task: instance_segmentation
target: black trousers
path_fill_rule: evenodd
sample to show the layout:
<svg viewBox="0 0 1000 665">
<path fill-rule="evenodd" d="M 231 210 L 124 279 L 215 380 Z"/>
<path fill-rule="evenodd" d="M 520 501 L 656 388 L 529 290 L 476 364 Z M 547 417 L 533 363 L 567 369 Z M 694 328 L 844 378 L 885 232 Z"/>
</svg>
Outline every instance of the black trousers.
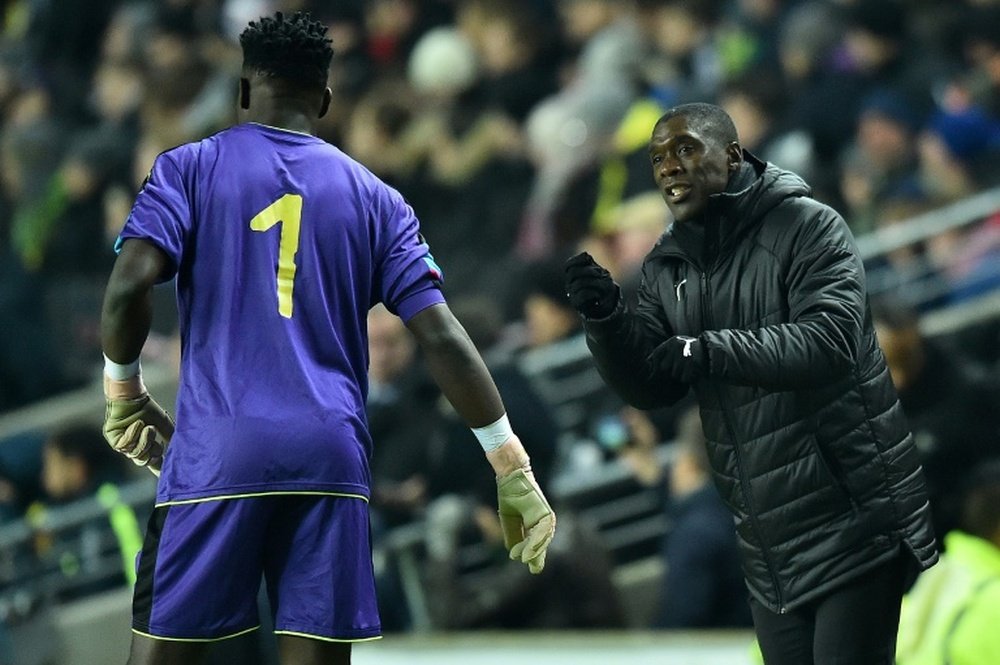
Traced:
<svg viewBox="0 0 1000 665">
<path fill-rule="evenodd" d="M 911 564 L 909 555 L 902 555 L 836 589 L 829 594 L 806 605 L 784 614 L 773 613 L 751 597 L 750 603 L 757 637 L 766 665 L 893 665 L 901 601 Z"/>
</svg>

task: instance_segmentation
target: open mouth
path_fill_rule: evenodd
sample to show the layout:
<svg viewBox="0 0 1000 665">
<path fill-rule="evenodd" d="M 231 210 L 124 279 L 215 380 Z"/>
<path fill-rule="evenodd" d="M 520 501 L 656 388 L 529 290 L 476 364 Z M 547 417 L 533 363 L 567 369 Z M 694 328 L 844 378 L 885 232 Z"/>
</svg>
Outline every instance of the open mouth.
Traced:
<svg viewBox="0 0 1000 665">
<path fill-rule="evenodd" d="M 681 203 L 687 199 L 691 191 L 691 187 L 688 185 L 677 184 L 669 187 L 665 190 L 669 201 L 672 203 Z"/>
</svg>

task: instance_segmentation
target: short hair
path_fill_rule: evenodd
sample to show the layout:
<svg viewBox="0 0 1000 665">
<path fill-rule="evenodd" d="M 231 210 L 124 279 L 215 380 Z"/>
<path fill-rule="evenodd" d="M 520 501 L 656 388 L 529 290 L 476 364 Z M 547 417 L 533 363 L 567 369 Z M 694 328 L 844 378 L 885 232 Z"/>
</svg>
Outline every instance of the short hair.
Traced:
<svg viewBox="0 0 1000 665">
<path fill-rule="evenodd" d="M 59 452 L 63 457 L 81 460 L 87 467 L 89 476 L 96 476 L 102 469 L 118 464 L 118 457 L 106 443 L 100 429 L 89 424 L 72 424 L 52 432 L 45 443 Z"/>
<path fill-rule="evenodd" d="M 326 85 L 330 63 L 333 55 L 332 41 L 326 36 L 327 28 L 323 23 L 312 19 L 308 13 L 297 12 L 289 17 L 284 16 L 282 12 L 278 12 L 272 17 L 262 17 L 257 21 L 251 21 L 248 26 L 241 34 L 239 39 L 243 52 L 243 67 L 267 77 L 272 77 L 302 86 L 322 88 Z"/>
<path fill-rule="evenodd" d="M 689 103 L 676 106 L 667 111 L 656 123 L 657 127 L 675 117 L 680 116 L 685 118 L 709 138 L 717 142 L 719 146 L 725 147 L 734 142 L 738 142 L 738 134 L 734 122 L 725 110 L 719 106 L 707 103 Z"/>
</svg>

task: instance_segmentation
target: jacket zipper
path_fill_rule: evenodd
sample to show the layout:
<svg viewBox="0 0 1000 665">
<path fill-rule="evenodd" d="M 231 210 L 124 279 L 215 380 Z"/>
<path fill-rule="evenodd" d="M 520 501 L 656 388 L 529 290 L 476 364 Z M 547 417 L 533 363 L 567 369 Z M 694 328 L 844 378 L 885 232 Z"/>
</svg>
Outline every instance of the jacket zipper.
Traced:
<svg viewBox="0 0 1000 665">
<path fill-rule="evenodd" d="M 784 614 L 787 610 L 784 604 L 781 589 L 776 576 L 772 559 L 761 535 L 761 529 L 755 512 L 751 488 L 742 459 L 741 447 L 738 442 L 735 429 L 732 425 L 722 392 L 713 381 L 712 386 L 719 402 L 725 425 L 733 442 L 741 485 L 745 488 L 747 496 L 747 506 L 753 530 L 760 544 L 777 598 L 780 614 Z M 710 300 L 709 296 L 710 276 L 709 270 L 701 273 L 702 287 L 701 291 L 702 301 L 702 323 L 705 330 L 714 329 L 714 317 L 710 317 Z"/>
</svg>

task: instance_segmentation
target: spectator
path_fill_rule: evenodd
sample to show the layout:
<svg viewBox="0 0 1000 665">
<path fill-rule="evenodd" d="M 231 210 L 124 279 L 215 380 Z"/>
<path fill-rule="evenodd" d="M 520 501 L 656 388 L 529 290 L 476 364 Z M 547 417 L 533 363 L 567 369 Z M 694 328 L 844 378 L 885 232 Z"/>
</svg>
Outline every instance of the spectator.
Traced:
<svg viewBox="0 0 1000 665">
<path fill-rule="evenodd" d="M 47 435 L 40 431 L 31 430 L 7 437 L 0 441 L 0 523 L 21 518 L 29 505 L 43 497 L 42 480 L 42 451 Z"/>
<path fill-rule="evenodd" d="M 436 628 L 445 630 L 468 629 L 537 629 L 548 630 L 571 629 L 611 629 L 624 627 L 624 615 L 611 577 L 612 563 L 601 539 L 579 517 L 561 507 L 558 534 L 549 547 L 545 569 L 538 575 L 530 575 L 505 556 L 499 522 L 494 511 L 452 496 L 440 499 L 431 506 L 428 518 L 428 560 L 426 566 L 426 585 L 431 614 Z M 484 563 L 473 575 L 463 567 L 462 549 L 479 548 Z"/>
<path fill-rule="evenodd" d="M 43 449 L 41 478 L 47 505 L 62 504 L 95 494 L 100 487 L 106 483 L 117 484 L 128 478 L 120 456 L 114 454 L 104 441 L 99 428 L 88 425 L 75 425 L 58 430 L 46 439 Z"/>
<path fill-rule="evenodd" d="M 959 111 L 938 111 L 931 118 L 919 141 L 920 161 L 920 180 L 930 199 L 941 202 L 951 202 L 969 195 L 986 184 L 997 181 L 998 170 L 994 163 L 1000 151 L 1000 121 L 973 107 Z"/>
<path fill-rule="evenodd" d="M 747 590 L 742 574 L 732 517 L 711 481 L 711 473 L 699 414 L 695 408 L 687 411 L 682 417 L 676 442 L 677 453 L 670 468 L 669 485 L 671 527 L 664 540 L 663 551 L 666 568 L 662 589 L 660 612 L 655 625 L 660 628 L 680 629 L 748 627 L 752 625 Z"/>
<path fill-rule="evenodd" d="M 669 212 L 665 210 L 659 193 L 654 191 L 646 191 L 627 199 L 611 211 L 608 230 L 609 256 L 612 274 L 619 282 L 627 294 L 631 295 L 637 290 L 641 276 L 641 265 L 645 256 L 656 243 L 665 231 L 670 220 Z"/>
<path fill-rule="evenodd" d="M 961 62 L 965 67 L 958 68 L 955 79 L 947 91 L 945 98 L 950 104 L 949 108 L 979 107 L 994 117 L 1000 117 L 1000 8 L 982 3 L 972 7 L 967 7 L 962 21 L 957 30 L 961 51 Z"/>
<path fill-rule="evenodd" d="M 921 334 L 917 312 L 901 304 L 884 300 L 873 305 L 873 318 L 878 339 L 921 458 L 931 503 L 936 534 L 943 535 L 956 527 L 958 518 L 957 491 L 968 470 L 984 459 L 1000 454 L 1000 422 L 997 418 L 995 405 L 988 400 L 989 395 L 972 382 L 953 352 Z"/>
<path fill-rule="evenodd" d="M 461 4 L 458 10 L 457 23 L 461 31 L 470 39 L 482 68 L 482 76 L 475 92 L 486 108 L 498 110 L 517 122 L 523 122 L 532 108 L 542 99 L 557 92 L 556 70 L 551 60 L 553 55 L 552 40 L 553 26 L 545 22 L 541 4 L 532 0 L 472 0 Z"/>
<path fill-rule="evenodd" d="M 518 232 L 517 255 L 526 260 L 541 260 L 557 247 L 575 243 L 586 233 L 596 202 L 593 179 L 607 144 L 638 92 L 639 66 L 643 56 L 641 33 L 635 16 L 626 4 L 608 0 L 557 0 L 561 23 L 570 51 L 579 53 L 568 69 L 567 82 L 558 93 L 545 99 L 534 108 L 526 120 L 527 144 L 536 168 L 534 183 Z"/>
<path fill-rule="evenodd" d="M 86 99 L 87 84 L 97 60 L 99 50 L 98 46 L 117 0 L 98 0 L 84 5 L 72 0 L 54 0 L 46 3 L 28 3 L 29 28 L 26 34 L 32 57 L 49 77 L 54 94 L 58 96 L 54 110 L 71 122 L 75 122 L 82 110 L 82 105 Z"/>
<path fill-rule="evenodd" d="M 876 222 L 875 217 L 880 205 L 889 198 L 918 193 L 917 174 L 914 143 L 916 134 L 922 123 L 922 118 L 900 94 L 889 91 L 880 90 L 871 94 L 862 104 L 853 143 L 846 149 L 842 158 L 840 195 L 845 204 L 846 218 L 855 236 L 872 231 Z"/>
<path fill-rule="evenodd" d="M 723 79 L 723 73 L 715 29 L 721 16 L 721 6 L 717 0 L 644 0 L 639 3 L 642 30 L 647 42 L 653 48 L 652 67 L 648 63 L 644 75 L 652 95 L 665 108 L 681 102 L 705 99 L 713 99 Z"/>
<path fill-rule="evenodd" d="M 795 95 L 789 118 L 791 122 L 806 129 L 812 137 L 817 157 L 821 162 L 835 159 L 852 134 L 864 100 L 877 89 L 892 90 L 902 95 L 918 114 L 926 114 L 931 106 L 930 90 L 940 73 L 933 53 L 908 49 L 908 16 L 899 0 L 870 0 L 851 4 L 845 10 L 846 28 L 842 42 L 831 54 L 832 58 L 818 80 L 801 94 Z"/>
<path fill-rule="evenodd" d="M 373 445 L 370 465 L 373 485 L 372 508 L 382 527 L 392 527 L 420 518 L 427 501 L 428 442 L 437 425 L 435 414 L 435 403 L 440 394 L 420 363 L 416 351 L 416 343 L 402 321 L 381 305 L 370 310 L 368 321 L 369 355 L 369 392 L 366 408 Z"/>
<path fill-rule="evenodd" d="M 608 149 L 602 154 L 598 170 L 584 174 L 585 185 L 596 191 L 596 199 L 591 210 L 585 211 L 590 217 L 590 231 L 598 233 L 610 233 L 614 224 L 613 216 L 619 206 L 649 190 L 647 142 L 648 127 L 665 111 L 653 97 L 646 96 L 635 99 L 616 128 Z"/>
<path fill-rule="evenodd" d="M 720 27 L 719 52 L 724 74 L 728 78 L 740 75 L 749 69 L 755 69 L 775 71 L 778 67 L 778 49 L 780 28 L 783 23 L 784 14 L 793 3 L 786 0 L 738 0 Z"/>
<path fill-rule="evenodd" d="M 604 383 L 586 352 L 586 345 L 579 318 L 569 305 L 562 282 L 561 264 L 549 261 L 530 264 L 524 275 L 523 315 L 526 331 L 526 347 L 519 353 L 518 363 L 528 374 L 539 395 L 552 410 L 560 434 L 555 475 L 571 471 L 575 464 L 589 465 L 600 461 L 604 456 L 592 440 L 593 427 L 603 415 L 617 412 L 622 403 Z"/>
<path fill-rule="evenodd" d="M 41 527 L 35 538 L 35 553 L 40 559 L 55 562 L 66 578 L 81 577 L 80 582 L 66 584 L 59 598 L 66 600 L 136 581 L 135 558 L 141 547 L 142 538 L 135 513 L 129 505 L 121 501 L 117 485 L 128 478 L 122 459 L 107 446 L 99 427 L 90 425 L 72 425 L 55 431 L 47 438 L 43 447 L 41 478 L 45 499 L 28 507 L 28 522 Z M 107 510 L 107 523 L 85 523 L 77 530 L 49 533 L 45 528 L 45 513 L 54 506 L 61 505 L 89 497 L 95 497 Z M 121 558 L 121 575 L 107 579 L 101 575 L 97 558 L 100 554 L 101 533 L 112 532 Z"/>
<path fill-rule="evenodd" d="M 945 535 L 945 551 L 938 565 L 920 578 L 905 598 L 901 615 L 897 656 L 897 665 L 977 665 L 1000 662 L 1000 633 L 996 630 L 1000 621 L 1000 460 L 995 459 L 976 468 L 964 484 L 961 499 L 962 510 L 960 526 Z"/>
<path fill-rule="evenodd" d="M 374 542 L 382 546 L 391 529 L 423 519 L 429 498 L 430 470 L 430 442 L 439 436 L 440 425 L 436 405 L 440 395 L 417 355 L 416 343 L 402 321 L 381 304 L 371 309 L 368 316 L 369 388 L 366 410 L 372 445 L 370 466 L 372 481 L 371 512 Z M 376 594 L 384 631 L 399 631 L 408 627 L 410 619 L 394 565 L 376 567 Z"/>
<path fill-rule="evenodd" d="M 869 291 L 874 296 L 888 295 L 893 299 L 908 304 L 921 312 L 939 307 L 948 301 L 950 288 L 946 275 L 946 265 L 935 262 L 936 253 L 928 250 L 928 244 L 938 243 L 941 238 L 933 238 L 928 242 L 914 243 L 894 249 L 881 256 L 870 259 L 867 266 Z M 922 195 L 905 195 L 887 198 L 879 205 L 876 217 L 876 229 L 881 230 L 889 229 L 919 216 L 932 213 L 934 206 Z"/>
<path fill-rule="evenodd" d="M 409 81 L 423 103 L 403 136 L 405 148 L 415 154 L 421 177 L 411 185 L 422 204 L 422 230 L 435 249 L 435 256 L 449 267 L 447 290 L 457 295 L 502 288 L 509 270 L 503 259 L 512 249 L 520 211 L 527 197 L 533 174 L 522 154 L 522 136 L 518 124 L 499 108 L 487 107 L 476 92 L 482 73 L 470 41 L 455 29 L 442 27 L 425 34 L 416 44 L 409 62 Z"/>
<path fill-rule="evenodd" d="M 456 300 L 452 309 L 486 362 L 507 408 L 509 420 L 516 431 L 523 432 L 522 441 L 532 452 L 532 469 L 542 487 L 548 486 L 554 470 L 556 447 L 559 432 L 551 409 L 516 362 L 511 349 L 503 343 L 501 313 L 497 304 L 484 297 L 469 297 Z M 439 400 L 440 427 L 432 441 L 428 470 L 431 476 L 429 493 L 433 499 L 451 493 L 469 497 L 481 506 L 492 506 L 495 490 L 493 481 L 474 472 L 481 462 L 475 447 L 469 439 L 471 435 L 453 410 Z"/>
<path fill-rule="evenodd" d="M 660 545 L 665 571 L 659 594 L 659 607 L 652 627 L 668 629 L 680 629 L 750 627 L 751 621 L 747 589 L 742 574 L 732 517 L 712 483 L 705 438 L 697 408 L 688 403 L 678 419 L 678 431 L 671 444 L 674 453 L 666 473 L 657 452 L 660 438 L 652 422 L 644 412 L 628 407 L 622 411 L 622 423 L 627 427 L 628 441 L 621 449 L 620 456 L 640 484 L 662 490 L 668 519 L 668 529 Z"/>
<path fill-rule="evenodd" d="M 814 177 L 817 169 L 812 149 L 812 144 L 804 132 L 786 129 L 783 125 L 782 111 L 787 105 L 786 83 L 772 73 L 755 69 L 727 82 L 720 92 L 719 103 L 731 116 L 741 137 L 745 136 L 746 149 L 762 159 L 801 174 L 808 182 Z"/>
</svg>

